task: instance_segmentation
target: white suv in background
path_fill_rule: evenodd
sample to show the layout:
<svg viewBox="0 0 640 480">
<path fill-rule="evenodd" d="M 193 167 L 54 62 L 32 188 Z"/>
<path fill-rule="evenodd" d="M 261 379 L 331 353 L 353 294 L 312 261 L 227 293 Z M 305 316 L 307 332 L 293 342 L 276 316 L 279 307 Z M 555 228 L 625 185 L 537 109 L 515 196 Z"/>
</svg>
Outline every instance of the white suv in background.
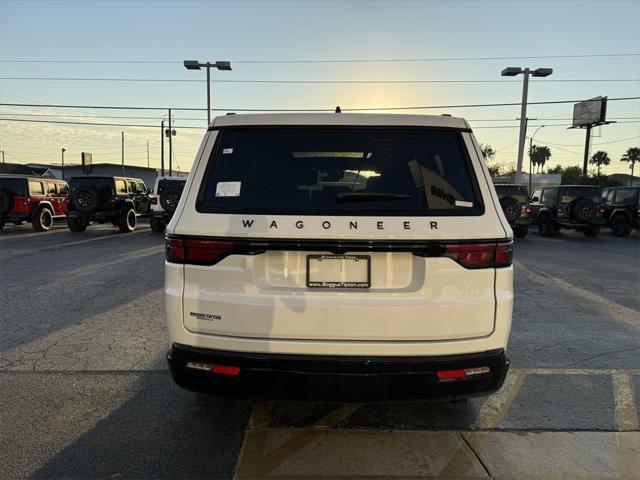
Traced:
<svg viewBox="0 0 640 480">
<path fill-rule="evenodd" d="M 375 397 L 465 396 L 493 392 L 502 385 L 508 366 L 506 349 L 511 323 L 513 296 L 512 232 L 503 214 L 479 148 L 465 119 L 443 116 L 334 114 L 234 115 L 216 118 L 203 140 L 177 210 L 167 229 L 165 279 L 166 318 L 170 342 L 168 361 L 174 381 L 187 389 L 233 395 Z"/>
<path fill-rule="evenodd" d="M 150 209 L 150 225 L 152 230 L 157 233 L 161 233 L 165 231 L 166 226 L 172 217 L 176 209 L 183 191 L 186 180 L 186 177 L 177 177 L 161 176 L 156 179 L 153 189 L 153 193 L 150 197 L 151 208 Z"/>
</svg>

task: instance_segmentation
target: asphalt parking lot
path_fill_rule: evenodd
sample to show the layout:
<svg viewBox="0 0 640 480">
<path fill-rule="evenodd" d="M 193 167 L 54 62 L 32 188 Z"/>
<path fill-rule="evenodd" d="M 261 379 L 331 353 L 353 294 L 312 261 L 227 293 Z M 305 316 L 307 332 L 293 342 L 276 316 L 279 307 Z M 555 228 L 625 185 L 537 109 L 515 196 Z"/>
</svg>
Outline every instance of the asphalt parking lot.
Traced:
<svg viewBox="0 0 640 480">
<path fill-rule="evenodd" d="M 163 320 L 163 239 L 143 224 L 134 233 L 122 235 L 103 224 L 76 235 L 61 227 L 39 235 L 26 226 L 8 226 L 0 234 L 0 477 L 9 478 L 383 478 L 640 478 L 640 251 L 640 240 L 637 230 L 628 238 L 615 238 L 607 229 L 595 240 L 571 231 L 547 240 L 534 233 L 515 243 L 516 300 L 509 352 L 512 367 L 503 388 L 493 396 L 460 402 L 400 402 L 377 404 L 331 404 L 300 402 L 254 402 L 215 398 L 182 391 L 171 383 L 163 361 L 167 343 Z"/>
</svg>

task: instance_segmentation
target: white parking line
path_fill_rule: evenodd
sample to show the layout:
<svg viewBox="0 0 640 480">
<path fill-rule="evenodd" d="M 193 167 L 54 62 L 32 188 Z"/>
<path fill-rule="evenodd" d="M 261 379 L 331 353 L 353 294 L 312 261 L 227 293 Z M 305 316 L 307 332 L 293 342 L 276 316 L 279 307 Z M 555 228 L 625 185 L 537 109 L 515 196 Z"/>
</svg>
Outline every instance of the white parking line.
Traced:
<svg viewBox="0 0 640 480">
<path fill-rule="evenodd" d="M 10 234 L 12 233 L 4 234 L 0 235 L 0 241 L 14 239 L 19 238 L 23 238 L 35 236 L 40 236 L 48 234 L 64 232 L 69 230 L 65 227 L 61 226 L 59 227 L 55 227 L 50 230 L 46 232 L 36 232 L 34 231 L 26 233 Z"/>
<path fill-rule="evenodd" d="M 619 431 L 629 431 L 638 430 L 638 414 L 636 407 L 634 396 L 634 389 L 632 376 L 626 373 L 617 372 L 612 374 L 612 379 L 614 392 L 615 412 L 616 423 Z"/>
<path fill-rule="evenodd" d="M 110 235 L 92 238 L 71 242 L 64 243 L 40 249 L 37 251 L 43 252 L 50 251 L 72 246 L 104 240 L 106 239 L 121 238 L 146 231 L 150 230 L 148 229 L 136 229 L 135 231 L 125 234 L 114 232 Z"/>
</svg>

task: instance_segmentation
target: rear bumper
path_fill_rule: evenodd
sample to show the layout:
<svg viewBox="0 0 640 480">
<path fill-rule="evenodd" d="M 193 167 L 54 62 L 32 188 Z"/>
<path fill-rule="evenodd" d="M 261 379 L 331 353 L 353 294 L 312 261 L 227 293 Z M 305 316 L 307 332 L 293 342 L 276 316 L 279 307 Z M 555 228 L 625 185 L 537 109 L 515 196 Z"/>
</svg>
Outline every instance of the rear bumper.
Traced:
<svg viewBox="0 0 640 480">
<path fill-rule="evenodd" d="M 587 222 L 583 222 L 576 220 L 565 218 L 556 218 L 556 223 L 561 226 L 565 228 L 579 228 L 588 227 L 592 225 L 606 225 L 606 219 L 598 217 L 591 220 Z"/>
<path fill-rule="evenodd" d="M 510 365 L 502 348 L 478 353 L 443 356 L 408 357 L 398 356 L 348 356 L 292 355 L 234 352 L 198 348 L 174 343 L 166 356 L 173 380 L 180 386 L 189 390 L 227 396 L 270 398 L 302 398 L 320 400 L 351 401 L 446 397 L 456 398 L 488 394 L 500 388 Z M 440 370 L 455 370 L 475 367 L 490 367 L 489 373 L 467 379 L 440 381 L 435 373 Z M 187 362 L 196 362 L 237 367 L 241 368 L 239 374 L 233 376 L 216 374 L 187 367 Z"/>
</svg>

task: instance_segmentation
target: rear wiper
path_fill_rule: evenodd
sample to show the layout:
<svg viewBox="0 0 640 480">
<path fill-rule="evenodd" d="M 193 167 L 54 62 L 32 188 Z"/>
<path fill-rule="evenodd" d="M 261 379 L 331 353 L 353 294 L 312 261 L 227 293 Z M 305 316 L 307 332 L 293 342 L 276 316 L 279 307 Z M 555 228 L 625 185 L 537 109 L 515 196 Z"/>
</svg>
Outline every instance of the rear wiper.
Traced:
<svg viewBox="0 0 640 480">
<path fill-rule="evenodd" d="M 403 200 L 412 199 L 413 196 L 404 194 L 376 192 L 352 192 L 348 193 L 342 193 L 337 195 L 336 198 L 337 203 L 357 202 L 395 200 Z"/>
</svg>

